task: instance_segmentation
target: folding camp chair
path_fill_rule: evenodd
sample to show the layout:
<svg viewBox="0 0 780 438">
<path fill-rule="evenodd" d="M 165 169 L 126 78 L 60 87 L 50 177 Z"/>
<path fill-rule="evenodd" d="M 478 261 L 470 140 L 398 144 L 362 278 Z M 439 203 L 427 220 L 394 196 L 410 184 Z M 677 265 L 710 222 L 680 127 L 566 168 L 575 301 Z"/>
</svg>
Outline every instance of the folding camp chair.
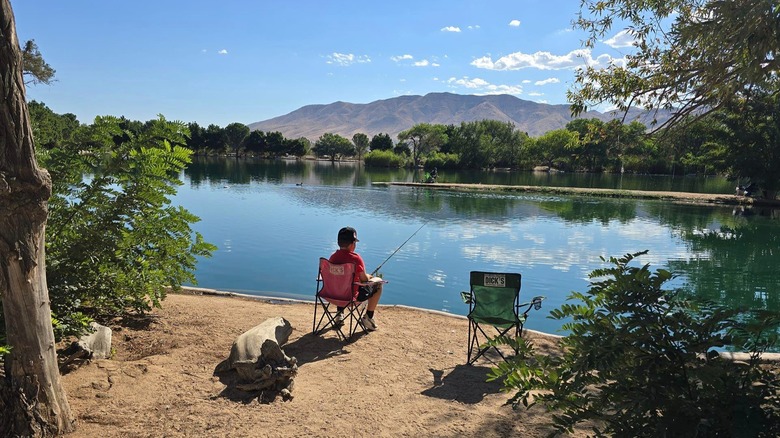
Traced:
<svg viewBox="0 0 780 438">
<path fill-rule="evenodd" d="M 359 326 L 365 330 L 361 320 L 365 306 L 361 306 L 362 303 L 357 301 L 354 292 L 356 266 L 354 263 L 334 264 L 324 258 L 320 258 L 315 297 L 315 306 L 313 326 L 313 334 L 318 335 L 322 333 L 327 329 L 332 327 L 336 330 L 340 338 L 345 339 L 353 336 Z M 336 307 L 343 307 L 343 320 L 336 321 Z M 343 327 L 348 327 L 347 335 L 343 332 Z M 318 307 L 322 310 L 318 321 Z"/>
<path fill-rule="evenodd" d="M 517 273 L 499 273 L 472 271 L 470 275 L 470 291 L 460 293 L 464 302 L 469 305 L 469 328 L 467 364 L 472 364 L 492 347 L 506 361 L 505 355 L 497 348 L 484 345 L 491 337 L 483 330 L 483 326 L 492 325 L 495 329 L 498 336 L 512 335 L 516 338 L 521 337 L 524 324 L 530 309 L 541 309 L 541 301 L 545 298 L 540 296 L 534 297 L 531 302 L 519 304 L 519 294 L 521 286 L 521 275 Z M 480 343 L 480 338 L 485 340 Z"/>
</svg>

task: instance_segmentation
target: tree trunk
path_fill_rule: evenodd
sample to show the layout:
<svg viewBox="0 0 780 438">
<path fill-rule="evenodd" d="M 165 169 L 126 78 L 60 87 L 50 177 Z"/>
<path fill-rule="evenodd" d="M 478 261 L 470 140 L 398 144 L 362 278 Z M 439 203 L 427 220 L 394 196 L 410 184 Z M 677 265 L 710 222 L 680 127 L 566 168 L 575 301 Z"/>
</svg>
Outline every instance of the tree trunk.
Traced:
<svg viewBox="0 0 780 438">
<path fill-rule="evenodd" d="M 3 306 L 7 339 L 12 351 L 4 361 L 4 374 L 0 380 L 0 436 L 49 436 L 73 430 L 74 422 L 59 376 L 45 273 L 45 254 L 44 239 L 47 214 L 47 202 L 51 194 L 51 181 L 47 171 L 38 168 L 35 158 L 31 127 L 25 97 L 21 53 L 16 33 L 14 16 L 9 0 L 0 0 L 0 147 L 0 296 Z"/>
</svg>

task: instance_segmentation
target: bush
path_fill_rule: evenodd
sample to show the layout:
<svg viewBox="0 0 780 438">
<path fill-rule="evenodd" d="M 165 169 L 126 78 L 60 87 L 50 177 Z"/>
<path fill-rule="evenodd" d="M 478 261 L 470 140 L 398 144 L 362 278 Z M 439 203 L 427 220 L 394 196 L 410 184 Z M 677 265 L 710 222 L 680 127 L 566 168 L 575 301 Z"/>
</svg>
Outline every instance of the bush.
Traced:
<svg viewBox="0 0 780 438">
<path fill-rule="evenodd" d="M 777 344 L 780 319 L 775 312 L 742 312 L 710 303 L 697 303 L 661 286 L 674 276 L 664 269 L 650 273 L 648 266 L 628 267 L 630 261 L 647 251 L 609 259 L 615 267 L 595 270 L 590 274 L 591 286 L 587 293 L 573 293 L 568 300 L 579 300 L 578 304 L 566 304 L 552 312 L 552 319 L 571 321 L 562 325 L 570 334 L 562 339 L 563 355 L 556 357 L 533 354 L 533 346 L 521 340 L 499 339 L 491 341 L 497 344 L 519 343 L 522 354 L 491 370 L 490 379 L 502 379 L 506 390 L 516 391 L 509 403 L 528 406 L 540 401 L 552 412 L 555 427 L 561 431 L 570 431 L 581 422 L 592 422 L 597 434 L 628 437 L 657 436 L 778 436 L 780 432 L 780 385 L 777 372 L 758 363 L 761 354 Z M 721 348 L 750 351 L 750 361 L 738 362 L 722 358 L 717 352 Z"/>
<path fill-rule="evenodd" d="M 364 159 L 366 166 L 377 167 L 390 167 L 399 168 L 404 166 L 408 160 L 407 156 L 399 155 L 391 151 L 381 150 L 374 150 L 367 154 Z"/>
<path fill-rule="evenodd" d="M 98 117 L 93 125 L 81 127 L 65 146 L 40 153 L 39 161 L 51 172 L 54 183 L 46 232 L 47 280 L 56 333 L 61 336 L 80 332 L 93 317 L 122 313 L 128 310 L 145 311 L 159 306 L 167 286 L 178 287 L 185 282 L 195 283 L 194 272 L 196 256 L 208 256 L 215 248 L 189 227 L 199 219 L 183 208 L 170 206 L 170 197 L 176 193 L 180 172 L 190 161 L 190 151 L 184 147 L 186 128 L 182 123 L 170 122 L 161 117 L 148 123 L 138 132 L 125 129 L 122 120 L 112 117 Z"/>
<path fill-rule="evenodd" d="M 445 153 L 437 152 L 432 154 L 426 158 L 425 165 L 427 168 L 431 168 L 435 167 L 441 169 L 453 169 L 458 168 L 459 164 L 459 155 L 452 153 Z"/>
</svg>

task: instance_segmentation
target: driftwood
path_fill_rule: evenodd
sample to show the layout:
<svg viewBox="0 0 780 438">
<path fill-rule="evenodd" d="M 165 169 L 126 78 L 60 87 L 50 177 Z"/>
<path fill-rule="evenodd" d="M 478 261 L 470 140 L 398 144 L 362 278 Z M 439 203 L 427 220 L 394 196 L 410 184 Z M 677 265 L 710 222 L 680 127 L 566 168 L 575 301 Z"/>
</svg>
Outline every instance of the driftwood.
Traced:
<svg viewBox="0 0 780 438">
<path fill-rule="evenodd" d="M 281 395 L 284 400 L 292 400 L 293 379 L 297 373 L 297 360 L 293 357 L 288 357 L 281 348 L 287 341 L 292 331 L 291 323 L 281 317 L 275 317 L 267 320 L 237 337 L 232 346 L 229 358 L 217 366 L 215 373 L 225 373 L 234 369 L 238 377 L 233 388 L 247 392 L 255 392 L 262 391 L 261 398 L 266 401 L 274 400 L 277 394 Z"/>
</svg>

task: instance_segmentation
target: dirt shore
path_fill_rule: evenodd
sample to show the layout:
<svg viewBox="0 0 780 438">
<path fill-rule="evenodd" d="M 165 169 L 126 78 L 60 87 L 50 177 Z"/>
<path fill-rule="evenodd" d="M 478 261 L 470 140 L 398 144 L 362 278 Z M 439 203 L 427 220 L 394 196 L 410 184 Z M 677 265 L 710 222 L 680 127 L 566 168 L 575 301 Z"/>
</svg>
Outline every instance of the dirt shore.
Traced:
<svg viewBox="0 0 780 438">
<path fill-rule="evenodd" d="M 379 330 L 357 336 L 350 342 L 340 341 L 332 331 L 317 337 L 311 335 L 313 310 L 311 303 L 172 293 L 149 318 L 116 320 L 112 325 L 115 354 L 109 359 L 93 361 L 65 375 L 64 383 L 72 409 L 78 420 L 76 437 L 296 436 L 462 437 L 546 436 L 551 431 L 549 414 L 541 407 L 514 410 L 505 404 L 510 394 L 501 392 L 499 384 L 484 379 L 495 358 L 480 359 L 475 366 L 466 366 L 467 323 L 465 318 L 402 307 L 380 307 L 375 317 Z M 291 401 L 278 400 L 263 405 L 255 399 L 239 399 L 231 396 L 213 370 L 229 353 L 231 344 L 238 335 L 269 318 L 281 316 L 290 321 L 295 330 L 283 350 L 298 359 L 299 368 Z M 557 337 L 528 332 L 540 352 L 557 352 Z"/>
</svg>

